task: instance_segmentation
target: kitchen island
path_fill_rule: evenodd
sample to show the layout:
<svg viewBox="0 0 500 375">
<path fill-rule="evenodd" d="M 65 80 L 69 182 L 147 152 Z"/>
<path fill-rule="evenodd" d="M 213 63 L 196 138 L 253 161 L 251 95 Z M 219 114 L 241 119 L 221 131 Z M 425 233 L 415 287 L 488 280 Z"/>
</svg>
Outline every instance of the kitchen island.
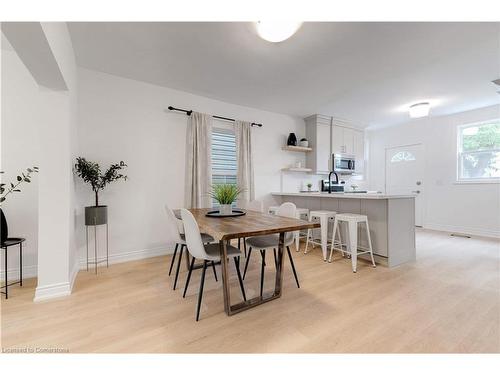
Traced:
<svg viewBox="0 0 500 375">
<path fill-rule="evenodd" d="M 414 261 L 416 257 L 415 238 L 415 203 L 413 195 L 391 195 L 375 193 L 300 193 L 277 192 L 272 194 L 277 205 L 287 201 L 295 203 L 298 208 L 307 208 L 311 210 L 330 210 L 339 213 L 353 213 L 367 215 L 370 228 L 370 232 L 374 256 L 377 263 L 392 267 L 408 262 Z M 367 246 L 366 232 L 361 226 L 358 230 L 358 244 L 363 247 Z M 326 242 L 322 242 L 323 255 L 327 252 Z M 345 230 L 342 230 L 343 238 L 347 238 Z M 327 240 L 331 240 L 331 227 Z M 366 254 L 359 257 L 366 258 Z"/>
</svg>

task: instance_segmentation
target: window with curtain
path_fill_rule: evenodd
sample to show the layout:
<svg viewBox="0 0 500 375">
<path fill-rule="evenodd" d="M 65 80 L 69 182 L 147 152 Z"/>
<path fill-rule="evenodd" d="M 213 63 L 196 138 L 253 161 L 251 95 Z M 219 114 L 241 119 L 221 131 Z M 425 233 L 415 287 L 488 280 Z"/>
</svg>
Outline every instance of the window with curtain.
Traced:
<svg viewBox="0 0 500 375">
<path fill-rule="evenodd" d="M 233 129 L 217 128 L 214 127 L 212 131 L 211 161 L 212 163 L 212 184 L 222 184 L 224 183 L 237 184 L 237 170 L 236 143 L 235 134 Z M 213 201 L 215 207 L 217 203 Z"/>
<path fill-rule="evenodd" d="M 463 125 L 458 127 L 458 138 L 457 142 L 458 158 L 457 168 L 459 181 L 500 181 L 500 119 L 488 121 L 479 123 Z"/>
</svg>

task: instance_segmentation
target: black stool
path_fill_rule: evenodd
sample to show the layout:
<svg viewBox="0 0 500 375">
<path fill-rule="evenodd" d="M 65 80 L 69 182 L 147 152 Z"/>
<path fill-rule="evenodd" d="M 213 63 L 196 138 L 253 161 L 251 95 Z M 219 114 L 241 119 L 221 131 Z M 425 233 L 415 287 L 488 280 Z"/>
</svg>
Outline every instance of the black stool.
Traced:
<svg viewBox="0 0 500 375">
<path fill-rule="evenodd" d="M 7 238 L 0 246 L 5 252 L 5 285 L 0 288 L 1 289 L 5 288 L 5 292 L 1 291 L 2 294 L 5 294 L 7 300 L 8 298 L 8 287 L 19 283 L 21 287 L 22 285 L 22 244 L 25 240 L 25 238 Z M 8 268 L 7 264 L 8 256 L 8 247 L 18 245 L 19 245 L 20 278 L 19 281 L 8 284 Z"/>
</svg>

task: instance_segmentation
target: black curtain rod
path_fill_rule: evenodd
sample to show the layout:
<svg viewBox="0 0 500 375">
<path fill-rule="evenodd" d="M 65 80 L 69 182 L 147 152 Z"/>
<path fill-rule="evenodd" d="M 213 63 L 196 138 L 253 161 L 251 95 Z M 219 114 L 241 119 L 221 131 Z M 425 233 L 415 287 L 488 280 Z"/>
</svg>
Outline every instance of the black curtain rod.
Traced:
<svg viewBox="0 0 500 375">
<path fill-rule="evenodd" d="M 176 108 L 172 106 L 170 106 L 169 105 L 168 110 L 182 112 L 189 116 L 191 115 L 193 111 L 192 110 L 188 110 Z M 234 122 L 236 121 L 235 119 L 219 116 L 214 115 L 211 117 L 218 119 Z M 259 123 L 251 123 L 251 127 L 252 126 L 262 127 L 263 125 Z"/>
</svg>

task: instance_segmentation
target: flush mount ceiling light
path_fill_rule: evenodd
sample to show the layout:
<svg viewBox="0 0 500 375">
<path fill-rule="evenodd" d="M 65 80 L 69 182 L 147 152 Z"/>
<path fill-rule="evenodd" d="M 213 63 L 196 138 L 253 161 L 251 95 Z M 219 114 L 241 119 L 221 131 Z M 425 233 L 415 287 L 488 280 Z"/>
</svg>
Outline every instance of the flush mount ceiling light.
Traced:
<svg viewBox="0 0 500 375">
<path fill-rule="evenodd" d="M 285 21 L 279 20 L 281 21 L 260 21 L 256 23 L 257 32 L 261 38 L 270 42 L 276 43 L 281 42 L 287 39 L 293 35 L 301 26 L 302 22 Z"/>
<path fill-rule="evenodd" d="M 421 102 L 423 103 L 418 103 L 414 104 L 409 107 L 409 116 L 412 118 L 417 118 L 424 117 L 429 115 L 430 107 L 430 103 L 426 102 Z"/>
</svg>

